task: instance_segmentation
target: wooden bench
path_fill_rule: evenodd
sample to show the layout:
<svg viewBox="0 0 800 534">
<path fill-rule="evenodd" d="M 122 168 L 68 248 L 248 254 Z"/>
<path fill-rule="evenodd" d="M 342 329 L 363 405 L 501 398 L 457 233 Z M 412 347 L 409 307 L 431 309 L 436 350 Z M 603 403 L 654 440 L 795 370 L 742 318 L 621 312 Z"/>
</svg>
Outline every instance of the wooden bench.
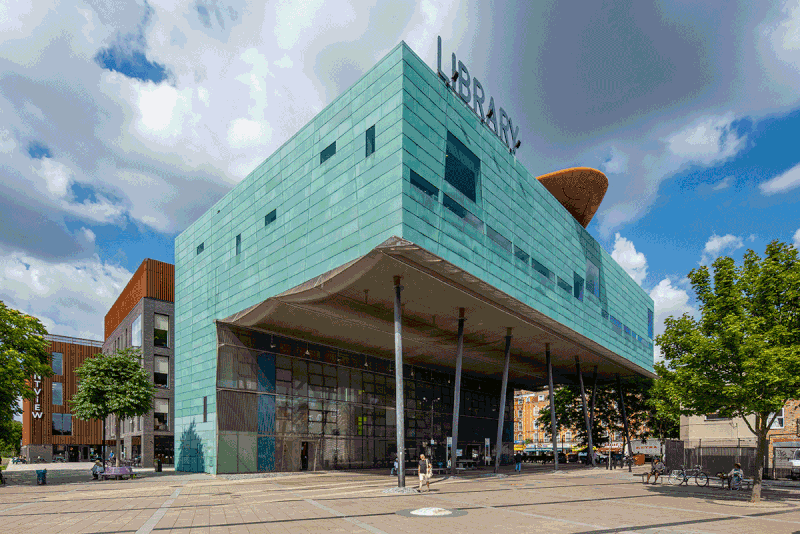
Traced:
<svg viewBox="0 0 800 534">
<path fill-rule="evenodd" d="M 128 477 L 133 477 L 133 471 L 131 467 L 125 466 L 121 466 L 119 467 L 110 467 L 106 468 L 104 472 L 99 475 L 101 477 L 106 480 L 112 477 L 119 479 L 123 479 L 127 476 Z"/>
<path fill-rule="evenodd" d="M 649 470 L 648 472 L 644 472 L 632 475 L 635 477 L 641 477 L 641 481 L 644 485 L 646 477 L 649 473 Z M 665 472 L 661 474 L 660 473 L 656 482 L 663 484 L 664 479 L 668 478 L 668 473 Z M 654 476 L 656 475 L 653 475 L 650 477 Z"/>
</svg>

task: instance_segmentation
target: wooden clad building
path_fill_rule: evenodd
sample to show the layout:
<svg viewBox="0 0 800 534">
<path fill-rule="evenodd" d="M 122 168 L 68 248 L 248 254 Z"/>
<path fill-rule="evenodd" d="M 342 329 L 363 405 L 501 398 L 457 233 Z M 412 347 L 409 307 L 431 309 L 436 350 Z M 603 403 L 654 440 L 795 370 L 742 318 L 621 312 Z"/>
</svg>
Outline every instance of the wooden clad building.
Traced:
<svg viewBox="0 0 800 534">
<path fill-rule="evenodd" d="M 139 302 L 144 297 L 170 302 L 174 302 L 174 265 L 156 260 L 150 259 L 145 259 L 136 271 L 105 317 L 104 337 L 107 341 L 109 337 Z"/>
<path fill-rule="evenodd" d="M 102 343 L 97 341 L 52 335 L 44 336 L 50 343 L 49 350 L 54 371 L 54 376 L 46 378 L 35 377 L 30 381 L 37 396 L 34 401 L 23 400 L 23 418 L 22 455 L 31 460 L 41 457 L 49 462 L 54 455 L 62 455 L 68 461 L 88 460 L 91 454 L 97 451 L 102 441 L 102 420 L 81 421 L 71 415 L 69 401 L 77 390 L 77 377 L 74 370 L 86 360 L 102 352 Z"/>
</svg>

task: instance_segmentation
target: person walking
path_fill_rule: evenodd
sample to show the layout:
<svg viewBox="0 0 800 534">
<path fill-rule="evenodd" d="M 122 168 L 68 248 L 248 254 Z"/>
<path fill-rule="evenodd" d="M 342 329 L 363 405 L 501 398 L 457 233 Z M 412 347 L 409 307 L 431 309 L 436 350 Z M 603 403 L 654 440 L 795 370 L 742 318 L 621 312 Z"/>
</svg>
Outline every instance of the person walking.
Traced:
<svg viewBox="0 0 800 534">
<path fill-rule="evenodd" d="M 432 469 L 432 466 L 429 460 L 427 460 L 424 454 L 421 454 L 418 468 L 419 484 L 419 490 L 421 493 L 422 489 L 423 483 L 427 485 L 428 493 L 430 490 L 430 477 Z"/>
<path fill-rule="evenodd" d="M 390 472 L 390 476 L 397 475 L 398 465 L 398 460 L 396 457 L 393 464 L 393 466 Z"/>
<path fill-rule="evenodd" d="M 521 474 L 522 456 L 519 452 L 514 453 L 515 471 Z"/>
</svg>

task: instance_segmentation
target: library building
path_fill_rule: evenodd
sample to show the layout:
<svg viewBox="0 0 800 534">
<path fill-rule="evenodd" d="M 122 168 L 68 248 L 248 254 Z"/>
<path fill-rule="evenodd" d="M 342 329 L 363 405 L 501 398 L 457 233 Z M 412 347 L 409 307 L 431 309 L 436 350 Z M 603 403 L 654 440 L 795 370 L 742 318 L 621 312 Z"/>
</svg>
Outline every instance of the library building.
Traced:
<svg viewBox="0 0 800 534">
<path fill-rule="evenodd" d="M 513 451 L 513 391 L 579 383 L 583 372 L 605 383 L 653 376 L 653 301 L 586 230 L 609 185 L 605 174 L 592 168 L 545 169 L 533 175 L 515 157 L 519 150 L 531 150 L 512 118 L 453 53 L 444 73 L 440 40 L 438 65 L 429 68 L 403 41 L 176 238 L 174 314 L 174 406 L 175 466 L 178 471 L 228 473 L 345 469 L 414 465 L 421 452 L 431 455 L 435 466 L 452 470 L 508 461 Z"/>
</svg>

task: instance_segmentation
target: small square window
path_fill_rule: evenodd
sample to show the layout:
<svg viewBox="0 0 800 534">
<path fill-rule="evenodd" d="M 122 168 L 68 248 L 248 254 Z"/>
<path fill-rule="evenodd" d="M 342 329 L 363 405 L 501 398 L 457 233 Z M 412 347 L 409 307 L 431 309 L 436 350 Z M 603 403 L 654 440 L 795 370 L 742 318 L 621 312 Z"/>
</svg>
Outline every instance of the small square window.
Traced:
<svg viewBox="0 0 800 534">
<path fill-rule="evenodd" d="M 276 214 L 276 210 L 273 210 L 265 216 L 265 226 L 267 226 L 276 220 L 277 215 Z"/>
<path fill-rule="evenodd" d="M 365 157 L 369 156 L 375 152 L 375 127 L 374 125 L 366 130 L 365 138 L 366 144 L 366 152 Z"/>
<path fill-rule="evenodd" d="M 201 254 L 204 250 L 204 243 L 201 243 L 201 244 L 197 246 L 196 253 L 197 255 Z"/>
<path fill-rule="evenodd" d="M 320 154 L 320 164 L 324 163 L 324 162 L 332 157 L 336 152 L 336 143 L 335 141 L 323 150 Z"/>
</svg>

